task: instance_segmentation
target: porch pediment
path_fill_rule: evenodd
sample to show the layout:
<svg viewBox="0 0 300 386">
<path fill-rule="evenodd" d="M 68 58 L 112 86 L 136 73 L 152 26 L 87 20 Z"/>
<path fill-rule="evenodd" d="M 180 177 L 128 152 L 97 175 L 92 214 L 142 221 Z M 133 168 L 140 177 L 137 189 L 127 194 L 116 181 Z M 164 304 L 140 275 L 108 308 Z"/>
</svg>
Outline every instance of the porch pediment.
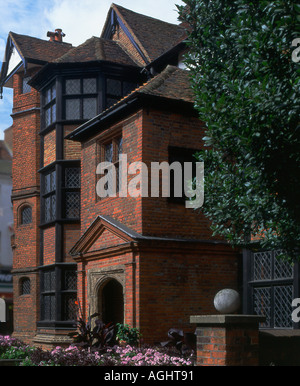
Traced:
<svg viewBox="0 0 300 386">
<path fill-rule="evenodd" d="M 104 250 L 133 242 L 140 238 L 140 235 L 124 225 L 108 216 L 97 216 L 97 217 L 87 230 L 84 233 L 74 246 L 69 253 L 75 258 L 77 256 L 81 256 L 85 254 L 91 254 L 92 252 Z"/>
</svg>

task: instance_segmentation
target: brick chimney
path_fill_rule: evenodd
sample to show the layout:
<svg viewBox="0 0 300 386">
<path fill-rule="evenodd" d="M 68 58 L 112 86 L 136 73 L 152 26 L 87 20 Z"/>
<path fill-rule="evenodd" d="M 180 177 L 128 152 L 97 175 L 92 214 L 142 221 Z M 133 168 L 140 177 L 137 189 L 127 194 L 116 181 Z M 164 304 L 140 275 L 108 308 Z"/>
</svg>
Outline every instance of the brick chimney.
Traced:
<svg viewBox="0 0 300 386">
<path fill-rule="evenodd" d="M 48 31 L 47 33 L 47 37 L 50 37 L 50 41 L 62 42 L 63 41 L 62 39 L 65 35 L 62 31 L 62 29 L 56 29 L 55 32 L 52 32 Z"/>
</svg>

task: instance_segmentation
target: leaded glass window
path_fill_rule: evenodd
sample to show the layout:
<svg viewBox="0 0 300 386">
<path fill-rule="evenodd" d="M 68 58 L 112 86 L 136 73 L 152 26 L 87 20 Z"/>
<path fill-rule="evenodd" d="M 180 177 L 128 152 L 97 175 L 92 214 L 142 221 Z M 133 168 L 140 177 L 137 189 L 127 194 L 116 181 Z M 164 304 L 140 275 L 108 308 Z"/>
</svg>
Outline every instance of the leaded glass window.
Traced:
<svg viewBox="0 0 300 386">
<path fill-rule="evenodd" d="M 68 95 L 73 95 L 80 94 L 81 92 L 81 88 L 80 79 L 67 79 L 65 85 L 65 89 L 66 87 L 65 93 Z"/>
<path fill-rule="evenodd" d="M 56 86 L 54 82 L 53 84 L 46 89 L 43 93 L 43 104 L 44 122 L 44 126 L 47 127 L 54 123 L 56 120 Z"/>
<path fill-rule="evenodd" d="M 32 223 L 32 208 L 28 206 L 27 206 L 21 210 L 21 224 L 24 225 Z"/>
<path fill-rule="evenodd" d="M 72 219 L 76 219 L 80 217 L 80 194 L 77 192 L 67 192 L 66 195 L 66 218 Z"/>
<path fill-rule="evenodd" d="M 29 77 L 24 77 L 22 81 L 22 94 L 30 93 L 31 91 L 31 86 L 27 83 L 29 82 L 31 78 Z"/>
<path fill-rule="evenodd" d="M 56 298 L 55 294 L 56 290 L 56 273 L 55 269 L 42 272 L 41 277 L 41 295 L 42 299 L 41 304 L 41 319 L 44 320 L 51 321 L 56 320 Z"/>
<path fill-rule="evenodd" d="M 43 204 L 43 219 L 45 223 L 50 222 L 56 219 L 56 172 L 57 171 L 53 170 L 43 176 L 43 194 L 42 198 Z"/>
<path fill-rule="evenodd" d="M 66 168 L 65 175 L 65 186 L 68 188 L 80 188 L 80 168 L 72 167 L 74 168 Z"/>
<path fill-rule="evenodd" d="M 31 286 L 30 279 L 28 278 L 23 278 L 22 280 L 21 278 L 20 287 L 20 295 L 26 295 L 30 294 L 31 290 Z"/>
<path fill-rule="evenodd" d="M 262 315 L 266 317 L 266 321 L 260 325 L 261 328 L 293 328 L 292 316 L 292 301 L 296 295 L 294 292 L 294 264 L 277 258 L 283 251 L 278 250 L 276 251 L 260 251 L 250 254 L 251 264 L 251 276 L 248 284 L 250 289 L 252 312 L 258 315 Z"/>
<path fill-rule="evenodd" d="M 65 218 L 70 219 L 80 219 L 80 174 L 81 172 L 79 167 L 69 167 L 65 169 L 64 193 L 65 201 Z"/>
<path fill-rule="evenodd" d="M 80 99 L 67 99 L 65 103 L 65 114 L 66 120 L 75 120 L 80 119 L 81 115 L 80 110 Z"/>
<path fill-rule="evenodd" d="M 73 79 L 66 79 L 64 89 L 64 108 L 65 110 L 64 115 L 66 120 L 85 120 L 90 119 L 97 115 L 98 110 L 97 85 L 97 78 L 75 78 Z"/>
<path fill-rule="evenodd" d="M 77 297 L 77 272 L 73 269 L 64 269 L 62 277 L 63 277 L 62 284 L 62 319 L 66 321 L 76 320 L 76 313 L 77 311 L 75 302 Z"/>
<path fill-rule="evenodd" d="M 94 117 L 97 113 L 97 99 L 95 98 L 87 98 L 83 99 L 83 119 L 89 119 Z"/>
<path fill-rule="evenodd" d="M 69 322 L 76 320 L 76 306 L 75 302 L 77 298 L 77 276 L 76 267 L 72 266 L 60 266 L 58 265 L 50 269 L 41 270 L 41 320 L 44 322 L 62 321 Z"/>
</svg>

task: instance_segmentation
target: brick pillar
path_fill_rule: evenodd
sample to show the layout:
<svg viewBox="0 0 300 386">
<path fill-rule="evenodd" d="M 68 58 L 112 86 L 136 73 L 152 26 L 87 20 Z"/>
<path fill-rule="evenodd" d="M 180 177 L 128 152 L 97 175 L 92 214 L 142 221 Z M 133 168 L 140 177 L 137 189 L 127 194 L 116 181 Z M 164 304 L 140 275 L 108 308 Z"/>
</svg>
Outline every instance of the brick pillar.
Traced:
<svg viewBox="0 0 300 386">
<path fill-rule="evenodd" d="M 265 320 L 264 316 L 242 315 L 204 315 L 202 316 L 190 316 L 190 322 L 197 325 L 196 331 L 197 337 L 197 366 L 259 366 L 259 324 Z"/>
</svg>

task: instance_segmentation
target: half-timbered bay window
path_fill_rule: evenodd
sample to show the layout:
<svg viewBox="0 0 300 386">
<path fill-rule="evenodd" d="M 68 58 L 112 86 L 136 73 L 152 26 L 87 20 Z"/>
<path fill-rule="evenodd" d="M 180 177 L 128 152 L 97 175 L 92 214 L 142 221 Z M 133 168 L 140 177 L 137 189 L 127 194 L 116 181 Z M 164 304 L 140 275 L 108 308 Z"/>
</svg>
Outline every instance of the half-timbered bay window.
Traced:
<svg viewBox="0 0 300 386">
<path fill-rule="evenodd" d="M 292 304 L 293 299 L 299 297 L 298 272 L 299 268 L 297 263 L 292 264 L 277 257 L 283 252 L 278 250 L 275 251 L 258 251 L 256 252 L 244 251 L 244 269 L 245 275 L 244 280 L 244 312 L 247 313 L 266 316 L 266 321 L 259 327 L 264 328 L 286 329 L 298 328 L 298 324 L 293 323 L 292 316 L 293 309 Z"/>
<path fill-rule="evenodd" d="M 42 218 L 44 223 L 47 223 L 56 220 L 56 171 L 52 169 L 53 170 L 49 171 L 42 176 Z"/>
<path fill-rule="evenodd" d="M 65 206 L 65 210 L 64 217 L 67 219 L 80 219 L 80 167 L 66 167 L 64 171 L 64 188 Z"/>
<path fill-rule="evenodd" d="M 43 93 L 43 99 L 42 97 L 43 105 L 43 120 L 44 126 L 45 128 L 49 126 L 55 122 L 56 120 L 56 87 L 55 83 L 52 83 Z"/>
<path fill-rule="evenodd" d="M 53 321 L 56 320 L 56 272 L 55 268 L 50 270 L 46 270 L 41 273 L 41 320 Z"/>
<path fill-rule="evenodd" d="M 41 270 L 41 301 L 40 318 L 43 325 L 51 325 L 57 323 L 59 324 L 63 322 L 73 322 L 76 318 L 76 307 L 75 302 L 77 298 L 77 274 L 76 267 L 72 264 L 62 264 L 47 268 L 47 266 Z"/>
<path fill-rule="evenodd" d="M 90 119 L 97 115 L 98 98 L 97 91 L 97 78 L 73 78 L 71 79 L 66 79 L 64 83 L 64 119 L 69 121 L 85 119 Z"/>
</svg>

